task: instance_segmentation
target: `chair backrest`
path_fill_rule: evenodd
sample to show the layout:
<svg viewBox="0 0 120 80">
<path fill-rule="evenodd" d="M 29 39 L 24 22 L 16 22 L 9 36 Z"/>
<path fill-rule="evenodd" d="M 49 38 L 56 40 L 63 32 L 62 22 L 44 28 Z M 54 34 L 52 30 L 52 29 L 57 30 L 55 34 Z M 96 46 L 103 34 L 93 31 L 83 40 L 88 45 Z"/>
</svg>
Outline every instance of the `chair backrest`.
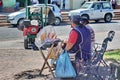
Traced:
<svg viewBox="0 0 120 80">
<path fill-rule="evenodd" d="M 113 31 L 109 31 L 108 36 L 103 40 L 101 48 L 99 51 L 95 52 L 96 53 L 96 57 L 95 60 L 94 59 L 92 64 L 96 64 L 101 60 L 103 59 L 103 56 L 107 48 L 107 45 L 109 41 L 111 42 L 115 34 L 115 32 Z"/>
<path fill-rule="evenodd" d="M 109 41 L 112 41 L 113 37 L 114 37 L 115 33 L 114 31 L 109 31 L 108 35 Z"/>
<path fill-rule="evenodd" d="M 104 39 L 102 44 L 100 52 L 101 51 L 103 53 L 106 51 L 108 42 L 110 41 L 111 42 L 112 41 L 115 34 L 115 32 L 113 31 L 109 31 L 108 36 Z"/>
</svg>

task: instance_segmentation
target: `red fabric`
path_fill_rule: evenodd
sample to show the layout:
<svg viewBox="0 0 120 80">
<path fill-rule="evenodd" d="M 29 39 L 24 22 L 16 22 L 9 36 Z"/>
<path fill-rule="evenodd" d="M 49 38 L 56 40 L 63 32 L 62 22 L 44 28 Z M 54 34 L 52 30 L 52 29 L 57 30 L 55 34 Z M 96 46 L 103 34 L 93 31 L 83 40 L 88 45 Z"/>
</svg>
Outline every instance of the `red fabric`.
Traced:
<svg viewBox="0 0 120 80">
<path fill-rule="evenodd" d="M 2 1 L 0 1 L 0 6 L 2 6 Z"/>
<path fill-rule="evenodd" d="M 23 31 L 23 36 L 27 36 L 27 28 L 24 28 Z"/>
<path fill-rule="evenodd" d="M 74 30 L 73 29 L 70 33 L 69 37 L 68 42 L 69 43 L 75 44 L 77 40 L 78 36 L 78 33 Z"/>
</svg>

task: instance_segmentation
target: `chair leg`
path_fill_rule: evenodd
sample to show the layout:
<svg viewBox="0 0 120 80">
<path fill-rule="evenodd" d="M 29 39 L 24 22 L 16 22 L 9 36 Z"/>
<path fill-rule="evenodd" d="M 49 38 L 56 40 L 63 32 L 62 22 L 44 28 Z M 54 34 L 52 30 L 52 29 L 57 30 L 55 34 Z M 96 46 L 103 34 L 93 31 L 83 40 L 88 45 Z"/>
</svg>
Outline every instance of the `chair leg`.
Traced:
<svg viewBox="0 0 120 80">
<path fill-rule="evenodd" d="M 108 67 L 107 63 L 102 59 L 103 64 Z"/>
<path fill-rule="evenodd" d="M 51 67 L 47 61 L 48 60 L 51 53 L 54 47 L 54 45 L 53 43 L 48 54 L 46 58 L 42 50 L 41 49 L 39 50 L 42 55 L 43 59 L 44 59 L 44 63 L 39 74 L 41 74 L 44 69 L 45 69 L 45 67 L 46 63 L 48 67 L 50 72 L 52 73 L 53 77 L 55 77 L 54 73 L 53 72 Z M 60 46 L 61 47 L 57 50 L 56 54 L 56 58 L 55 59 L 58 57 L 60 49 L 61 49 L 62 45 L 62 40 Z"/>
<path fill-rule="evenodd" d="M 48 54 L 47 58 L 45 57 L 43 52 L 41 51 L 43 50 L 39 50 L 42 55 L 42 57 L 43 57 L 45 61 L 43 65 L 39 74 L 41 74 L 45 66 L 46 63 L 49 68 L 51 73 L 52 73 L 53 77 L 55 77 L 53 72 L 52 71 L 52 70 L 48 62 L 47 61 L 50 54 Z"/>
</svg>

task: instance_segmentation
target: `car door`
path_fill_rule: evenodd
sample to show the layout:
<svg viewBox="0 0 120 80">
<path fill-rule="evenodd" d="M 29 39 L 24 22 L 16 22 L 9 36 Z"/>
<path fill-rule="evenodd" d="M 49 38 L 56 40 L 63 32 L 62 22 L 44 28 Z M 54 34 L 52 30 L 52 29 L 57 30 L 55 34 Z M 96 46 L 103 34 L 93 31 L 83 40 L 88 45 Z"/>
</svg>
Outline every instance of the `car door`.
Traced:
<svg viewBox="0 0 120 80">
<path fill-rule="evenodd" d="M 92 8 L 91 12 L 92 10 L 91 15 L 91 19 L 98 19 L 102 18 L 103 14 L 102 8 L 102 4 L 100 3 L 96 3 L 94 4 L 93 4 Z"/>
<path fill-rule="evenodd" d="M 103 3 L 102 4 L 102 9 L 103 7 L 102 11 L 104 12 L 103 18 L 105 14 L 108 13 L 113 13 L 114 14 L 112 7 L 110 4 L 111 3 L 105 2 Z"/>
</svg>

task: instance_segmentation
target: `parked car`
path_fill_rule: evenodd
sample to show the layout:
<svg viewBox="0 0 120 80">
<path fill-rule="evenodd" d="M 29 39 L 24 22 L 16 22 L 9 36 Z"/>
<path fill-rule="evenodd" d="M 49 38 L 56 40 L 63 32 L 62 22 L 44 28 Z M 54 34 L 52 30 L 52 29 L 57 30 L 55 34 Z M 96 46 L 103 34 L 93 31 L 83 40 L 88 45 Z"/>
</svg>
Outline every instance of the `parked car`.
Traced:
<svg viewBox="0 0 120 80">
<path fill-rule="evenodd" d="M 9 22 L 13 25 L 20 25 L 23 21 L 25 17 L 26 19 L 26 9 L 25 8 L 23 9 L 19 10 L 21 11 L 14 12 L 8 15 L 8 19 L 7 17 L 8 22 Z M 53 12 L 56 18 L 54 25 L 59 25 L 61 23 L 62 19 L 61 12 L 59 8 L 55 5 L 51 4 L 46 5 L 49 6 Z M 37 5 L 41 5 L 43 4 L 39 4 Z M 33 4 L 33 6 L 34 6 L 34 5 Z"/>
<path fill-rule="evenodd" d="M 113 16 L 114 18 L 114 13 L 112 7 L 112 5 L 107 1 L 94 1 L 92 2 L 87 2 L 83 4 L 80 8 L 80 9 L 73 10 L 69 11 L 69 15 L 68 13 L 69 17 L 70 17 L 74 15 L 81 15 L 79 16 L 84 17 L 90 20 L 95 20 L 97 23 L 100 19 L 104 19 L 105 22 L 111 22 L 112 18 Z"/>
</svg>

